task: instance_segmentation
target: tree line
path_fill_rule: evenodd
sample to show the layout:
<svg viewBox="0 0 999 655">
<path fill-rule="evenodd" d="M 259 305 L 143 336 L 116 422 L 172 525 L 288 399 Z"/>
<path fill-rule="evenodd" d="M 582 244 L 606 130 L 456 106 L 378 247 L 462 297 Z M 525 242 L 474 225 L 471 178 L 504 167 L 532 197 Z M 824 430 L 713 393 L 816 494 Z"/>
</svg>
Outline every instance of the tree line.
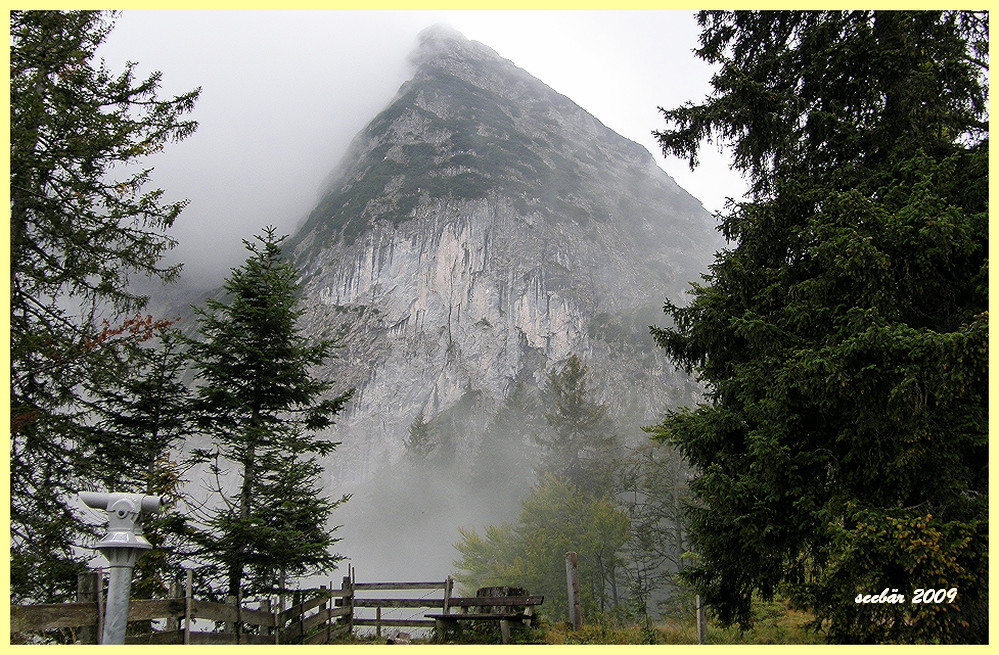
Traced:
<svg viewBox="0 0 999 655">
<path fill-rule="evenodd" d="M 988 595 L 988 13 L 967 11 L 701 11 L 698 56 L 713 66 L 712 92 L 704 101 L 662 111 L 667 126 L 656 133 L 664 152 L 695 164 L 705 139 L 727 146 L 751 186 L 748 200 L 729 203 L 717 219 L 728 242 L 684 306 L 666 303 L 664 327 L 652 327 L 652 338 L 707 388 L 700 406 L 670 409 L 645 448 L 622 453 L 602 408 L 588 396 L 584 363 L 574 357 L 552 371 L 533 423 L 523 421 L 522 405 L 537 400 L 517 388 L 492 419 L 482 448 L 501 447 L 500 436 L 515 432 L 538 454 L 529 469 L 536 475 L 515 521 L 461 534 L 459 566 L 471 581 L 512 577 L 547 588 L 557 550 L 585 550 L 589 608 L 606 610 L 669 583 L 701 593 L 718 622 L 749 627 L 754 599 L 782 598 L 809 611 L 831 641 L 851 643 L 974 643 L 987 641 Z M 322 496 L 319 459 L 337 446 L 323 436 L 351 396 L 309 372 L 336 347 L 298 331 L 297 273 L 281 254 L 281 238 L 269 227 L 247 244 L 247 260 L 226 279 L 225 296 L 197 309 L 197 336 L 141 313 L 147 302 L 129 283 L 138 276 L 174 280 L 180 268 L 161 263 L 173 240 L 166 234 L 186 203 L 166 201 L 141 165 L 145 157 L 192 134 L 198 89 L 166 100 L 158 98 L 159 74 L 136 81 L 131 63 L 117 75 L 92 59 L 114 22 L 103 12 L 11 11 L 10 386 L 11 598 L 16 602 L 70 599 L 94 529 L 66 500 L 78 490 L 99 487 L 178 495 L 189 465 L 210 473 L 209 501 L 149 525 L 158 554 L 143 560 L 136 589 L 156 594 L 173 558 L 190 557 L 209 563 L 210 594 L 271 590 L 281 577 L 336 564 L 328 517 L 343 500 Z M 859 604 L 886 587 L 910 599 L 918 588 L 956 589 L 952 602 Z M 410 429 L 409 451 L 426 458 L 434 446 L 425 416 Z"/>
<path fill-rule="evenodd" d="M 604 617 L 625 621 L 648 620 L 688 609 L 693 601 L 689 587 L 676 581 L 689 540 L 686 521 L 680 509 L 687 499 L 688 466 L 673 448 L 648 444 L 630 448 L 605 405 L 595 400 L 588 369 L 576 354 L 552 368 L 542 389 L 518 383 L 490 420 L 473 461 L 469 492 L 492 498 L 505 496 L 520 508 L 513 520 L 476 530 L 459 528 L 457 580 L 469 589 L 518 582 L 560 610 L 568 604 L 564 555 L 577 551 L 583 613 L 593 618 Z"/>
</svg>

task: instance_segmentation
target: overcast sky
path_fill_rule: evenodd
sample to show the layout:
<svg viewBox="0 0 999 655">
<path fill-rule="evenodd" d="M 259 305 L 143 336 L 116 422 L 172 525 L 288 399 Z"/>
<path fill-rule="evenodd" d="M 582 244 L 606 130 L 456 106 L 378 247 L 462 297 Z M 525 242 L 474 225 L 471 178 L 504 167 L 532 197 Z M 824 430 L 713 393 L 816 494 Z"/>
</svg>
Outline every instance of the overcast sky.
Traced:
<svg viewBox="0 0 999 655">
<path fill-rule="evenodd" d="M 137 61 L 140 76 L 156 70 L 163 72 L 162 98 L 200 86 L 203 90 L 194 117 L 201 124 L 196 134 L 152 159 L 155 183 L 172 199 L 190 198 L 172 233 L 181 242 L 170 258 L 185 262 L 185 279 L 200 286 L 213 286 L 245 258 L 241 242 L 270 223 L 287 233 L 312 209 L 323 182 L 340 159 L 351 139 L 388 103 L 411 72 L 406 61 L 422 28 L 446 22 L 469 38 L 485 44 L 584 108 L 613 130 L 644 145 L 668 173 L 712 211 L 720 210 L 727 196 L 739 197 L 746 187 L 738 175 L 728 170 L 728 158 L 707 145 L 699 168 L 691 172 L 684 161 L 665 160 L 650 133 L 665 126 L 656 107 L 674 107 L 688 100 L 700 101 L 709 91 L 710 69 L 690 52 L 697 44 L 698 28 L 691 13 L 675 11 L 588 12 L 446 11 L 261 11 L 124 11 L 99 55 L 113 72 L 121 69 L 125 61 Z"/>
</svg>

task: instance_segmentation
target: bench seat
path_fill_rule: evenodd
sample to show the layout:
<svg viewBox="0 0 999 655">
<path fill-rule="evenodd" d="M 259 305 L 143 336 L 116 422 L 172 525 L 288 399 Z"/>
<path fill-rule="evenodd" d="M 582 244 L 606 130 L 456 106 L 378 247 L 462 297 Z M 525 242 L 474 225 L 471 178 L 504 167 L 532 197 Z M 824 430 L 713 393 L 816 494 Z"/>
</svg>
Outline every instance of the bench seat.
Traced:
<svg viewBox="0 0 999 655">
<path fill-rule="evenodd" d="M 425 614 L 426 618 L 434 619 L 439 633 L 437 638 L 441 639 L 445 625 L 451 624 L 453 628 L 460 630 L 459 622 L 484 621 L 495 621 L 499 622 L 503 644 L 509 643 L 511 624 L 517 624 L 529 627 L 534 617 L 534 608 L 543 603 L 544 596 L 493 596 L 489 597 L 459 598 L 447 599 L 451 608 L 461 608 L 462 612 L 456 613 Z M 475 607 L 502 608 L 507 611 L 484 613 L 468 611 Z"/>
</svg>

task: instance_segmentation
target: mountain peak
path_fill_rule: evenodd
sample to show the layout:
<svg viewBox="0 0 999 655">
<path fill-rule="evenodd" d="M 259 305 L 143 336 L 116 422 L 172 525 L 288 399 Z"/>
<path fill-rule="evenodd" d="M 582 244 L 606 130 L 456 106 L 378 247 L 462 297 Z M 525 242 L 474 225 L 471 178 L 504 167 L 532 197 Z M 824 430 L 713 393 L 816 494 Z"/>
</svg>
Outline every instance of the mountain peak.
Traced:
<svg viewBox="0 0 999 655">
<path fill-rule="evenodd" d="M 403 84 L 393 102 L 366 126 L 331 180 L 331 188 L 290 243 L 294 248 L 307 242 L 310 249 L 342 239 L 348 244 L 368 234 L 379 222 L 398 226 L 417 217 L 428 202 L 446 199 L 460 201 L 501 198 L 532 222 L 537 218 L 561 224 L 620 223 L 636 226 L 661 213 L 657 200 L 672 197 L 671 206 L 682 214 L 702 209 L 656 166 L 650 153 L 640 145 L 617 135 L 586 111 L 487 46 L 471 40 L 447 25 L 440 24 L 424 29 L 410 61 L 416 66 L 412 79 Z"/>
<path fill-rule="evenodd" d="M 470 40 L 457 30 L 446 24 L 437 24 L 424 29 L 418 36 L 418 46 L 410 57 L 410 62 L 414 64 L 418 70 L 427 68 L 442 70 L 461 77 L 463 72 L 468 74 L 471 63 L 504 62 L 512 66 L 512 63 L 505 60 L 495 51 L 482 43 Z"/>
<path fill-rule="evenodd" d="M 342 336 L 341 358 L 328 364 L 328 376 L 358 390 L 337 430 L 345 445 L 338 452 L 336 477 L 365 477 L 378 462 L 394 460 L 416 415 L 453 427 L 459 457 L 473 458 L 485 425 L 518 379 L 543 383 L 551 369 L 576 352 L 602 373 L 599 388 L 613 397 L 618 417 L 632 433 L 658 416 L 662 399 L 686 392 L 687 382 L 656 352 L 649 352 L 647 325 L 657 321 L 665 297 L 679 303 L 689 280 L 697 279 L 715 246 L 710 215 L 658 167 L 647 150 L 613 132 L 579 106 L 487 47 L 442 24 L 423 31 L 412 59 L 417 68 L 392 101 L 362 129 L 315 210 L 288 244 L 303 275 L 303 296 L 310 333 Z"/>
<path fill-rule="evenodd" d="M 421 31 L 418 36 L 418 40 L 421 45 L 430 42 L 449 42 L 465 43 L 469 40 L 460 32 L 446 23 L 439 23 L 430 26 Z"/>
</svg>

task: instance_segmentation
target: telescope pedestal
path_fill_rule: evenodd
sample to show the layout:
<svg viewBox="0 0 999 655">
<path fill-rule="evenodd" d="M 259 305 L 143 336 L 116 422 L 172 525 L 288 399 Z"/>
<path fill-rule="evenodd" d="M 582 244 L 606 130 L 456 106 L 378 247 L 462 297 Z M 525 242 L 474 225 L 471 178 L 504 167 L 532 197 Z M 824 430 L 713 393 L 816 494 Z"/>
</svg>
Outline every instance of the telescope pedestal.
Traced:
<svg viewBox="0 0 999 655">
<path fill-rule="evenodd" d="M 100 549 L 102 554 L 109 560 L 109 584 L 106 605 L 102 644 L 124 644 L 132 580 L 133 569 L 138 559 L 146 549 L 139 547 L 104 547 Z"/>
</svg>

